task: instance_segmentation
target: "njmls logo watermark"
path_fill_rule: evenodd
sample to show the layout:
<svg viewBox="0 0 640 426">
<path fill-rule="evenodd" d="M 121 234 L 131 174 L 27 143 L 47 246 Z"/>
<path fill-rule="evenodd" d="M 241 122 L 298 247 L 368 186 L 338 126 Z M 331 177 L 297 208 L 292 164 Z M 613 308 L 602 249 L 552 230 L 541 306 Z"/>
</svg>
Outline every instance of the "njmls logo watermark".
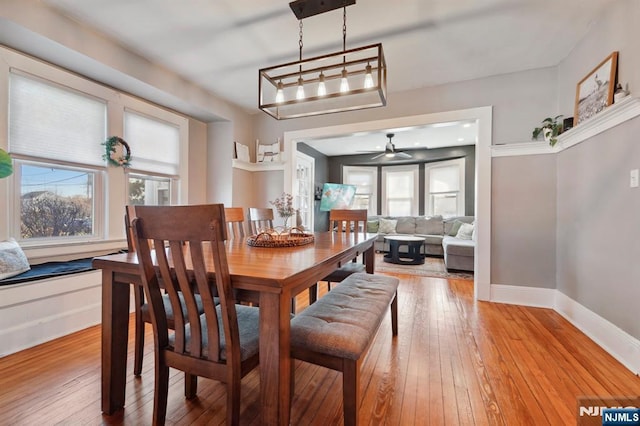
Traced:
<svg viewBox="0 0 640 426">
<path fill-rule="evenodd" d="M 577 425 L 580 426 L 640 426 L 640 396 L 600 397 L 596 396 L 578 397 Z"/>
</svg>

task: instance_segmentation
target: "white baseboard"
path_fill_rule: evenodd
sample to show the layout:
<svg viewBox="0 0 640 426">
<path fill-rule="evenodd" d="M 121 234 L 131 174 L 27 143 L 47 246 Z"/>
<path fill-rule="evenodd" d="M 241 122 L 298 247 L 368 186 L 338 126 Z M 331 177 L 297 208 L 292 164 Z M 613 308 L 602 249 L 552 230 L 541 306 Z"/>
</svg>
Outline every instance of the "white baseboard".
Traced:
<svg viewBox="0 0 640 426">
<path fill-rule="evenodd" d="M 556 289 L 551 289 L 491 284 L 491 302 L 514 304 L 526 306 L 549 308 L 556 311 L 582 332 L 593 340 L 608 353 L 636 375 L 640 374 L 640 341 L 622 330 L 618 327 L 567 296 Z"/>
<path fill-rule="evenodd" d="M 554 304 L 556 290 L 543 288 L 533 287 L 514 286 L 510 285 L 491 284 L 491 297 L 490 301 L 499 303 L 503 303 L 546 308 L 553 308 Z"/>
<path fill-rule="evenodd" d="M 576 327 L 583 332 L 616 359 L 636 375 L 640 374 L 640 341 L 636 339 L 618 327 L 562 293 L 557 291 L 554 310 L 564 317 Z"/>
</svg>

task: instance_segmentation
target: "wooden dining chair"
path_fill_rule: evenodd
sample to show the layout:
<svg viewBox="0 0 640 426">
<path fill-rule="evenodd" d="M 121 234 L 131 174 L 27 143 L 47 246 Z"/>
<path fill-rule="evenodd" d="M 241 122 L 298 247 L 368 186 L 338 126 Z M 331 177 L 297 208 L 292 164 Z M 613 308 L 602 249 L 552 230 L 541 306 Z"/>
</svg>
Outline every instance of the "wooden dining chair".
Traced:
<svg viewBox="0 0 640 426">
<path fill-rule="evenodd" d="M 149 302 L 154 335 L 155 375 L 153 425 L 161 425 L 165 423 L 169 385 L 169 367 L 185 371 L 185 396 L 190 399 L 196 396 L 198 375 L 226 383 L 227 391 L 226 425 L 238 425 L 240 421 L 241 378 L 259 364 L 259 315 L 258 308 L 235 304 L 225 249 L 226 227 L 223 204 L 185 206 L 141 206 L 136 209 L 136 217 L 132 223 L 138 248 L 139 267 L 145 294 Z M 175 316 L 175 332 L 170 331 L 159 280 L 162 280 Z M 196 298 L 196 290 L 201 296 L 204 314 L 199 313 Z M 214 301 L 214 287 L 217 291 L 219 306 Z M 215 281 L 209 276 L 212 266 L 215 271 Z M 149 241 L 157 248 L 153 256 Z"/>
<path fill-rule="evenodd" d="M 134 286 L 134 305 L 135 309 L 134 320 L 135 324 L 134 349 L 134 376 L 141 376 L 144 354 L 145 323 L 151 324 L 151 317 L 149 305 L 146 302 L 143 286 Z M 129 252 L 136 252 L 136 242 L 133 234 L 132 221 L 136 216 L 135 205 L 127 205 L 125 209 L 125 227 Z M 163 294 L 163 302 L 166 309 L 168 321 L 168 328 L 174 329 L 174 319 L 168 294 Z M 198 294 L 196 297 L 198 309 L 202 315 L 203 311 L 201 298 Z"/>
<path fill-rule="evenodd" d="M 366 232 L 367 210 L 363 209 L 352 210 L 346 209 L 331 209 L 329 216 L 329 230 L 336 232 L 343 232 L 347 234 L 361 232 Z M 331 283 L 337 283 L 342 281 L 350 275 L 357 272 L 366 272 L 364 262 L 359 262 L 356 257 L 350 262 L 346 263 L 341 267 L 335 270 L 321 281 L 327 281 L 327 288 L 331 291 Z M 317 284 L 310 288 L 310 303 L 314 303 L 317 298 Z"/>
<path fill-rule="evenodd" d="M 225 209 L 225 217 L 227 225 L 227 231 L 231 238 L 244 238 L 245 236 L 244 224 L 245 218 L 243 209 L 240 207 L 229 207 Z"/>
<path fill-rule="evenodd" d="M 273 229 L 273 224 L 274 216 L 273 209 L 269 208 L 248 208 L 248 219 L 249 223 L 250 231 L 252 235 L 256 235 L 264 230 L 269 229 Z"/>
</svg>

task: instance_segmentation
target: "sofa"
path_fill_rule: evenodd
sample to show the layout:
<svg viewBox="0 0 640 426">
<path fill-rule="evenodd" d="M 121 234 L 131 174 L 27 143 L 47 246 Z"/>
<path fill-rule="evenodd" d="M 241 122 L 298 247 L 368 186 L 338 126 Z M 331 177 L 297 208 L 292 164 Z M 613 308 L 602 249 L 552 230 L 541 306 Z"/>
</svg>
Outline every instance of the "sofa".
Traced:
<svg viewBox="0 0 640 426">
<path fill-rule="evenodd" d="M 425 241 L 421 249 L 422 253 L 428 256 L 443 256 L 447 270 L 455 270 L 474 271 L 474 263 L 475 237 L 472 226 L 475 220 L 474 216 L 461 216 L 444 218 L 439 216 L 404 216 L 400 217 L 380 216 L 370 216 L 367 220 L 367 232 L 378 234 L 375 244 L 375 250 L 381 252 L 389 252 L 389 243 L 384 241 L 385 235 L 412 235 L 424 237 Z M 401 246 L 400 251 L 407 248 Z M 466 224 L 463 228 L 462 224 Z"/>
</svg>

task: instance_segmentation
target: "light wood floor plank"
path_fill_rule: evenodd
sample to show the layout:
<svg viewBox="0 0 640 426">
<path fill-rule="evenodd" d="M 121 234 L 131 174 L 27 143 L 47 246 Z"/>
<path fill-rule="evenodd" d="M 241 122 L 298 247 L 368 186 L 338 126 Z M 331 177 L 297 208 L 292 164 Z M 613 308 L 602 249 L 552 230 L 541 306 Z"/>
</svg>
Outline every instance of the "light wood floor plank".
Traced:
<svg viewBox="0 0 640 426">
<path fill-rule="evenodd" d="M 553 310 L 473 301 L 473 282 L 397 275 L 401 280 L 398 299 L 399 313 L 399 336 L 392 338 L 389 314 L 384 320 L 362 368 L 360 416 L 362 425 L 513 425 L 575 424 L 578 396 L 634 396 L 640 394 L 640 380 Z M 145 360 L 141 379 L 133 376 L 133 328 L 130 333 L 126 391 L 127 403 L 124 410 L 112 416 L 103 416 L 100 411 L 100 327 L 93 327 L 0 359 L 0 424 L 17 425 L 49 424 L 114 425 L 150 424 L 153 401 L 153 334 L 149 325 L 146 331 Z M 339 373 L 296 361 L 296 380 L 291 419 L 294 425 L 342 425 L 342 385 Z M 199 379 L 197 398 L 185 401 L 183 374 L 171 369 L 167 425 L 224 425 L 226 399 L 224 386 L 211 380 Z M 242 380 L 241 424 L 260 426 L 259 367 Z M 304 291 L 296 300 L 299 311 L 309 303 Z M 320 284 L 321 295 L 326 292 L 326 285 Z"/>
</svg>

